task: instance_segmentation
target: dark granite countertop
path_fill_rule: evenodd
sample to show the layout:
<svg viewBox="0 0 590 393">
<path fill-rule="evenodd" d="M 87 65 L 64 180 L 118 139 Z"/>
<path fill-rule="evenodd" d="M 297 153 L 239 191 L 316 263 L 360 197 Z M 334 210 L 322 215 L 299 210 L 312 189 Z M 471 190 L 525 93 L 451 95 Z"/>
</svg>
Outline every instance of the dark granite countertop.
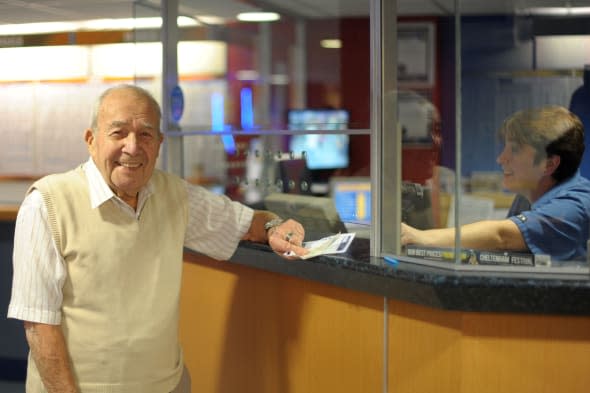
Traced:
<svg viewBox="0 0 590 393">
<path fill-rule="evenodd" d="M 556 267 L 540 272 L 539 268 L 517 269 L 502 271 L 459 271 L 444 267 L 443 262 L 428 265 L 412 262 L 411 258 L 400 257 L 397 264 L 391 264 L 382 258 L 370 257 L 369 252 L 369 240 L 356 238 L 346 254 L 320 256 L 306 260 L 286 260 L 275 254 L 265 245 L 243 242 L 229 261 L 243 265 L 320 282 L 377 295 L 441 309 L 466 311 L 580 315 L 590 315 L 590 276 L 583 267 L 578 273 L 575 268 L 563 269 Z"/>
</svg>

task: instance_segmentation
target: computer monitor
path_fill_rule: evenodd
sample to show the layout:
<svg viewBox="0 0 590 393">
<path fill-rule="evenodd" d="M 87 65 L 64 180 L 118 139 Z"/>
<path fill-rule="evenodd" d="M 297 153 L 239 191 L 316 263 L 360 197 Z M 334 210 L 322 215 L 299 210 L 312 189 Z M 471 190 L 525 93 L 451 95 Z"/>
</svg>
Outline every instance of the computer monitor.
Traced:
<svg viewBox="0 0 590 393">
<path fill-rule="evenodd" d="M 313 170 L 336 169 L 349 167 L 349 138 L 347 134 L 303 134 L 290 136 L 289 145 L 289 150 L 293 152 L 297 158 L 305 158 L 308 169 Z M 288 111 L 288 129 L 293 130 L 304 130 L 308 131 L 319 130 L 347 130 L 349 115 L 346 110 L 338 109 L 299 109 Z"/>
<path fill-rule="evenodd" d="M 371 222 L 371 181 L 369 177 L 331 177 L 329 186 L 330 194 L 336 209 L 342 221 L 346 223 L 353 223 L 369 225 Z"/>
<path fill-rule="evenodd" d="M 330 195 L 334 202 L 337 211 L 342 221 L 346 223 L 361 224 L 367 225 L 371 223 L 371 182 L 370 177 L 332 177 L 330 180 Z M 402 199 L 401 203 L 402 211 L 402 221 L 419 229 L 428 229 L 433 227 L 433 218 L 430 189 L 422 186 L 416 183 L 408 182 L 402 182 Z"/>
<path fill-rule="evenodd" d="M 264 204 L 266 209 L 271 211 L 286 219 L 292 218 L 300 222 L 308 232 L 320 234 L 347 232 L 346 228 L 342 222 L 331 198 L 327 197 L 318 197 L 306 195 L 278 193 L 274 193 L 264 197 Z"/>
</svg>

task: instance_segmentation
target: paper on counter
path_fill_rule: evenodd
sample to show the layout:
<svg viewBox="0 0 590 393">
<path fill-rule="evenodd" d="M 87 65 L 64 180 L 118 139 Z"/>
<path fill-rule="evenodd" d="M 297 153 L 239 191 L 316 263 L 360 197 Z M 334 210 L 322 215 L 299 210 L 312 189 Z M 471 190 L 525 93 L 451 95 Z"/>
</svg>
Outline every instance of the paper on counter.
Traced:
<svg viewBox="0 0 590 393">
<path fill-rule="evenodd" d="M 319 255 L 343 253 L 346 252 L 355 236 L 355 233 L 347 233 L 343 234 L 338 234 L 330 236 L 317 240 L 305 242 L 301 245 L 309 251 L 306 255 L 300 256 L 298 257 L 302 259 L 308 259 Z M 289 252 L 288 256 L 293 256 L 295 255 Z"/>
</svg>

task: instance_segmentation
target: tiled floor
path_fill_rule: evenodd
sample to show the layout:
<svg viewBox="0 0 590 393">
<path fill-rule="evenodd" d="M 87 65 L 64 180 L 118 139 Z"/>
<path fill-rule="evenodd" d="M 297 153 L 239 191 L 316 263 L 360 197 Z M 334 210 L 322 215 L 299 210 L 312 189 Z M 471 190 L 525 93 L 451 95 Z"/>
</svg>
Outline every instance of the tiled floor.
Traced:
<svg viewBox="0 0 590 393">
<path fill-rule="evenodd" d="M 24 382 L 4 381 L 0 380 L 0 392 L 3 393 L 24 393 L 25 391 L 25 387 Z"/>
</svg>

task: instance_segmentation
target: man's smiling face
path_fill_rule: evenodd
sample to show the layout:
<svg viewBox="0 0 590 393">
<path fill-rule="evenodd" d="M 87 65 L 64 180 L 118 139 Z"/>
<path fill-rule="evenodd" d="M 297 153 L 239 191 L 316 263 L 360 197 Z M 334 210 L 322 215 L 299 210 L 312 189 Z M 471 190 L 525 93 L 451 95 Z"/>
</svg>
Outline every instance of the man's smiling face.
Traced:
<svg viewBox="0 0 590 393">
<path fill-rule="evenodd" d="M 96 131 L 86 130 L 85 138 L 89 152 L 104 179 L 115 194 L 132 206 L 136 204 L 138 191 L 147 184 L 153 172 L 162 140 L 162 136 L 159 130 L 160 117 L 150 100 L 131 89 L 116 89 L 109 93 L 103 100 L 97 115 L 97 127 Z"/>
</svg>

